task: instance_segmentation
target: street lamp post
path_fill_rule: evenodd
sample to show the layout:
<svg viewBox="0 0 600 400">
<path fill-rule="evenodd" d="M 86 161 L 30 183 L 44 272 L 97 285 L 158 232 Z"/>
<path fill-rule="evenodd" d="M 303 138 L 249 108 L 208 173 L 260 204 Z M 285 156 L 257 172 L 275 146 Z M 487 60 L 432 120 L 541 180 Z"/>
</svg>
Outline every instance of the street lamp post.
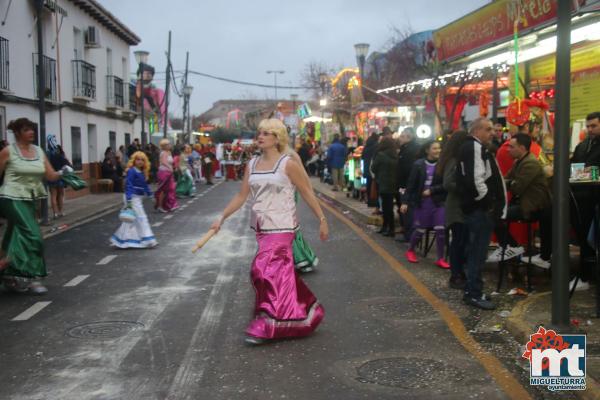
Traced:
<svg viewBox="0 0 600 400">
<path fill-rule="evenodd" d="M 363 84 L 364 78 L 364 68 L 366 59 L 369 49 L 369 44 L 365 43 L 359 43 L 354 45 L 355 50 L 356 54 L 357 63 L 359 67 L 359 72 L 361 83 L 361 91 L 363 94 L 364 99 L 364 91 L 362 91 Z"/>
<path fill-rule="evenodd" d="M 269 70 L 265 72 L 268 74 L 273 74 L 274 76 L 274 81 L 275 97 L 275 101 L 277 101 L 277 75 L 279 74 L 283 74 L 286 72 L 283 70 Z"/>
<path fill-rule="evenodd" d="M 184 125 L 184 129 L 185 128 L 187 124 L 186 135 L 189 143 L 191 140 L 191 121 L 190 110 L 189 112 L 190 105 L 189 101 L 194 88 L 190 85 L 186 85 L 183 89 L 184 99 L 186 106 L 186 114 L 184 122 L 183 120 Z"/>
<path fill-rule="evenodd" d="M 147 63 L 149 55 L 148 51 L 139 50 L 134 52 L 135 59 L 138 64 L 137 79 L 138 77 L 140 103 L 141 105 L 141 138 L 142 146 L 145 147 L 148 142 L 145 130 L 145 121 L 144 98 L 144 78 L 145 67 Z"/>
</svg>

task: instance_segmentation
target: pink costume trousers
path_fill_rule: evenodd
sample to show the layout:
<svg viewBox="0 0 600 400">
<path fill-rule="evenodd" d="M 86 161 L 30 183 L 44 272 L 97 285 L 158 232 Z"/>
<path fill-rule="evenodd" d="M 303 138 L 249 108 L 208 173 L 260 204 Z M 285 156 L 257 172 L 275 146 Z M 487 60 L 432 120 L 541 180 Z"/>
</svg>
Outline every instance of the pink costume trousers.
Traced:
<svg viewBox="0 0 600 400">
<path fill-rule="evenodd" d="M 159 169 L 157 174 L 158 182 L 158 186 L 155 193 L 155 197 L 157 202 L 158 202 L 160 192 L 164 192 L 163 203 L 157 205 L 168 211 L 178 208 L 178 204 L 176 198 L 176 185 L 173 174 L 172 172 L 165 170 Z"/>
<path fill-rule="evenodd" d="M 271 339 L 306 336 L 312 333 L 323 319 L 324 315 L 324 310 L 313 294 L 295 271 L 292 245 L 295 233 L 256 233 L 259 248 L 252 265 L 251 272 L 251 278 L 256 294 L 256 300 L 254 313 L 255 317 L 246 330 L 247 334 L 258 338 Z"/>
</svg>

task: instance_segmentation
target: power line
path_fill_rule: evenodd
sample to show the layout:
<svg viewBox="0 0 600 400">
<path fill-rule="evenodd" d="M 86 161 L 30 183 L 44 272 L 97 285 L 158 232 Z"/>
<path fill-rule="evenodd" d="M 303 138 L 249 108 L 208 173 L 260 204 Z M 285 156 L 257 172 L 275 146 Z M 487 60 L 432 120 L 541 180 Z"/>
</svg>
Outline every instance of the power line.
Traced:
<svg viewBox="0 0 600 400">
<path fill-rule="evenodd" d="M 266 88 L 275 88 L 275 86 L 266 84 L 257 83 L 242 81 L 226 78 L 220 77 L 213 75 L 205 73 L 192 70 L 189 70 L 189 73 L 200 76 L 218 80 L 236 84 Z M 320 87 L 300 86 L 283 86 L 277 85 L 277 88 L 284 89 L 302 89 L 306 90 L 317 89 Z"/>
</svg>

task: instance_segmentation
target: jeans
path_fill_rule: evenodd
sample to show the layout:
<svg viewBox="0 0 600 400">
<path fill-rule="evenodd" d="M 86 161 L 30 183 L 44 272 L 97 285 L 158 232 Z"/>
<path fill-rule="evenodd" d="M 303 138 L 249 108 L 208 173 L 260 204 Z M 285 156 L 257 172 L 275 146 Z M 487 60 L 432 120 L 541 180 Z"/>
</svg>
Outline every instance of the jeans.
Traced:
<svg viewBox="0 0 600 400">
<path fill-rule="evenodd" d="M 449 250 L 450 267 L 451 275 L 450 279 L 454 281 L 465 278 L 465 273 L 466 253 L 465 249 L 468 238 L 468 231 L 465 223 L 456 223 L 450 224 L 451 240 Z"/>
<path fill-rule="evenodd" d="M 465 216 L 465 225 L 468 232 L 466 269 L 467 279 L 467 284 L 465 288 L 465 295 L 471 298 L 481 298 L 483 289 L 483 282 L 481 274 L 487 255 L 487 251 L 494 225 L 492 218 L 487 213 L 482 210 L 477 210 Z"/>
</svg>

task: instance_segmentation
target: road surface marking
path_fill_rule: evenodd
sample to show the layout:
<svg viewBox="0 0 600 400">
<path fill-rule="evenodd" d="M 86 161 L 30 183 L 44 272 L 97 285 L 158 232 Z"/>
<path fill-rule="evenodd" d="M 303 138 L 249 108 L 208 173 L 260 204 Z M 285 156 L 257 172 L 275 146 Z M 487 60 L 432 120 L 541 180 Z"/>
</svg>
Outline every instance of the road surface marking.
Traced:
<svg viewBox="0 0 600 400">
<path fill-rule="evenodd" d="M 179 208 L 182 210 L 187 208 L 187 205 L 184 205 Z"/>
<path fill-rule="evenodd" d="M 437 311 L 459 343 L 476 358 L 505 393 L 512 399 L 531 399 L 530 395 L 520 383 L 502 364 L 494 355 L 484 350 L 481 346 L 468 332 L 462 320 L 444 301 L 439 298 L 393 256 L 377 243 L 358 226 L 330 205 L 319 199 L 320 204 L 338 219 L 347 225 L 393 269 L 426 301 Z"/>
<path fill-rule="evenodd" d="M 173 218 L 174 215 L 172 214 L 168 215 L 163 218 L 166 220 Z"/>
<path fill-rule="evenodd" d="M 91 275 L 80 275 L 74 278 L 70 281 L 65 284 L 64 287 L 74 287 L 76 286 L 89 277 Z"/>
<path fill-rule="evenodd" d="M 107 264 L 117 257 L 117 255 L 109 255 L 100 260 L 97 264 L 98 265 L 105 265 Z"/>
<path fill-rule="evenodd" d="M 42 302 L 38 302 L 33 305 L 29 308 L 20 314 L 16 317 L 11 320 L 13 321 L 24 321 L 28 320 L 43 309 L 50 304 L 51 304 L 51 301 L 46 301 Z"/>
<path fill-rule="evenodd" d="M 157 222 L 152 225 L 152 227 L 159 227 L 164 223 L 162 220 L 161 222 Z"/>
<path fill-rule="evenodd" d="M 195 330 L 183 359 L 172 383 L 167 396 L 168 400 L 187 399 L 193 398 L 193 392 L 197 389 L 196 385 L 200 382 L 204 372 L 204 367 L 205 363 L 200 363 L 199 360 L 211 345 L 210 338 L 215 334 L 220 322 L 223 313 L 227 298 L 226 285 L 232 281 L 234 277 L 227 269 L 222 266 L 214 284 L 202 314 L 195 328 Z"/>
<path fill-rule="evenodd" d="M 192 204 L 194 200 L 194 199 L 187 201 L 187 204 Z"/>
</svg>

